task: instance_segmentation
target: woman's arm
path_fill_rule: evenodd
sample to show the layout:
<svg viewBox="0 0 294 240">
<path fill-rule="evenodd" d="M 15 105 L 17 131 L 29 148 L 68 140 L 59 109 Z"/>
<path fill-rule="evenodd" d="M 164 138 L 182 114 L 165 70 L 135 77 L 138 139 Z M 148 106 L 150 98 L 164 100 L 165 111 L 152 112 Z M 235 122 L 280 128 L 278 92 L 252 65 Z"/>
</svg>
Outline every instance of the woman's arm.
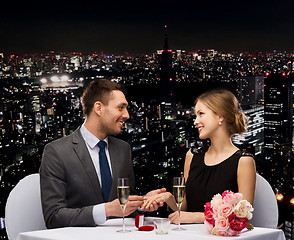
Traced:
<svg viewBox="0 0 294 240">
<path fill-rule="evenodd" d="M 190 167 L 193 156 L 192 151 L 191 153 L 191 148 L 186 154 L 185 162 L 184 167 L 184 175 L 185 181 L 186 183 L 189 175 Z M 186 211 L 187 209 L 186 195 L 185 195 L 182 205 L 181 210 Z"/>
<path fill-rule="evenodd" d="M 243 194 L 243 199 L 244 199 L 250 202 L 253 207 L 254 199 L 255 188 L 256 178 L 256 171 L 255 162 L 253 158 L 248 156 L 244 156 L 240 158 L 237 173 L 238 191 Z"/>
<path fill-rule="evenodd" d="M 193 212 L 181 211 L 180 215 L 181 217 L 181 223 L 189 224 L 198 223 L 203 223 L 205 220 L 204 213 L 202 212 Z M 176 224 L 180 223 L 179 222 L 178 212 L 176 210 L 175 212 L 169 215 L 168 217 L 172 223 Z"/>
</svg>

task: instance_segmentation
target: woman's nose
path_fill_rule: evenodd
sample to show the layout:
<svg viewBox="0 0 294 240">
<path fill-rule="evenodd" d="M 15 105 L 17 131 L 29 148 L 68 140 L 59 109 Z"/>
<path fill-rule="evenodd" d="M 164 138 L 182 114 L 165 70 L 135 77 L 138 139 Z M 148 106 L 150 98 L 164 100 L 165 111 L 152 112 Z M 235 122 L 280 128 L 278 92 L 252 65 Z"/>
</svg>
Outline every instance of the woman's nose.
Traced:
<svg viewBox="0 0 294 240">
<path fill-rule="evenodd" d="M 198 122 L 199 124 L 197 117 L 196 117 L 194 121 L 194 125 L 197 126 Z"/>
</svg>

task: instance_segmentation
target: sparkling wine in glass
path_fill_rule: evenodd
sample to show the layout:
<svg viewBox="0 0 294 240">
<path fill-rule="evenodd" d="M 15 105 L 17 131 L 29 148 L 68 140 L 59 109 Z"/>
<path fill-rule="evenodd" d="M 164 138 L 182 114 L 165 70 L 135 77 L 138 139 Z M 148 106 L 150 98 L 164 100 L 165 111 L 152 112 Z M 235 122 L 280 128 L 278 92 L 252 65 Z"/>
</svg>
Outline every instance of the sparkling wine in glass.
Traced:
<svg viewBox="0 0 294 240">
<path fill-rule="evenodd" d="M 125 226 L 125 211 L 126 205 L 128 201 L 130 190 L 128 179 L 129 178 L 118 178 L 117 190 L 117 194 L 123 213 L 123 228 L 117 231 L 123 233 L 130 232 L 130 230 L 126 229 Z"/>
<path fill-rule="evenodd" d="M 177 205 L 179 217 L 179 222 L 177 227 L 172 230 L 179 230 L 177 231 L 186 230 L 180 226 L 180 212 L 182 203 L 184 199 L 185 193 L 185 178 L 183 177 L 174 177 L 173 180 L 173 194 Z"/>
</svg>

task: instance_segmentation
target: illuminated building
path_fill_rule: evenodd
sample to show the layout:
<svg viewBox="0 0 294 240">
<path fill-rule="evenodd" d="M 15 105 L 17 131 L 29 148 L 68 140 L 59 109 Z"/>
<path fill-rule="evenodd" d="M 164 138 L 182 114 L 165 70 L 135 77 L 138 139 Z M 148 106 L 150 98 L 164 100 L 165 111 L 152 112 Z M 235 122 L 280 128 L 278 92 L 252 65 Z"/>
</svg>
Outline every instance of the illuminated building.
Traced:
<svg viewBox="0 0 294 240">
<path fill-rule="evenodd" d="M 254 104 L 262 104 L 264 100 L 264 76 L 243 76 L 245 77 L 240 77 L 236 79 L 238 88 L 237 95 L 239 101 L 241 105 L 242 106 L 246 106 Z"/>
<path fill-rule="evenodd" d="M 293 76 L 285 74 L 272 73 L 265 78 L 264 87 L 264 117 L 265 121 L 264 128 L 264 147 L 265 161 L 270 167 L 268 177 L 270 181 L 280 185 L 278 180 L 283 178 L 283 172 L 287 166 L 292 153 L 293 121 L 292 123 L 293 115 L 293 95 L 292 88 Z"/>
<path fill-rule="evenodd" d="M 263 88 L 264 86 L 263 81 L 264 77 L 256 76 L 251 76 L 249 77 L 242 77 L 237 79 L 237 97 L 245 114 L 249 119 L 248 128 L 246 132 L 241 135 L 235 135 L 232 140 L 234 144 L 238 145 L 242 148 L 245 148 L 251 152 L 257 157 L 263 152 L 264 125 L 264 106 L 258 103 L 263 102 Z"/>
<path fill-rule="evenodd" d="M 248 128 L 246 132 L 241 135 L 234 135 L 232 140 L 234 144 L 238 145 L 242 148 L 246 148 L 252 152 L 255 156 L 260 155 L 263 151 L 264 126 L 264 106 L 255 104 L 256 105 L 246 106 L 248 107 L 243 107 L 243 110 L 245 114 L 249 119 Z"/>
<path fill-rule="evenodd" d="M 290 240 L 294 239 L 294 163 L 293 158 L 291 162 L 290 162 L 288 167 L 286 180 L 285 184 L 281 187 L 276 195 L 276 198 L 278 202 L 279 209 L 279 213 L 282 219 L 281 219 L 284 224 L 283 229 L 285 234 L 286 240 Z"/>
<path fill-rule="evenodd" d="M 164 40 L 164 45 L 160 58 L 160 94 L 161 106 L 162 120 L 175 118 L 176 112 L 176 105 L 175 80 L 172 65 L 172 51 L 173 50 L 169 49 L 167 33 L 165 33 Z M 165 26 L 165 31 L 167 27 L 168 26 Z"/>
</svg>

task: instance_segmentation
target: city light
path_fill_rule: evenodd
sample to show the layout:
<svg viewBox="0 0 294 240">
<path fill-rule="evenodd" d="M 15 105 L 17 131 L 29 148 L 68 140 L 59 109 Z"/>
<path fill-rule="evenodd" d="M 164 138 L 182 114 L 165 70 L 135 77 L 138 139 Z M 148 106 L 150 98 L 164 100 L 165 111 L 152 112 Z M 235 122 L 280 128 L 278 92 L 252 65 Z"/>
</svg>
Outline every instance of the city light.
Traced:
<svg viewBox="0 0 294 240">
<path fill-rule="evenodd" d="M 59 82 L 60 80 L 57 76 L 53 76 L 50 78 L 52 82 Z"/>
<path fill-rule="evenodd" d="M 44 84 L 47 83 L 47 79 L 46 78 L 42 78 L 41 80 L 40 78 L 40 82 Z"/>
<path fill-rule="evenodd" d="M 61 76 L 60 80 L 63 81 L 68 81 L 69 79 L 70 78 L 66 75 L 62 75 L 64 76 Z"/>
<path fill-rule="evenodd" d="M 284 197 L 283 194 L 279 193 L 278 193 L 275 195 L 277 200 L 280 201 L 282 201 Z"/>
</svg>

